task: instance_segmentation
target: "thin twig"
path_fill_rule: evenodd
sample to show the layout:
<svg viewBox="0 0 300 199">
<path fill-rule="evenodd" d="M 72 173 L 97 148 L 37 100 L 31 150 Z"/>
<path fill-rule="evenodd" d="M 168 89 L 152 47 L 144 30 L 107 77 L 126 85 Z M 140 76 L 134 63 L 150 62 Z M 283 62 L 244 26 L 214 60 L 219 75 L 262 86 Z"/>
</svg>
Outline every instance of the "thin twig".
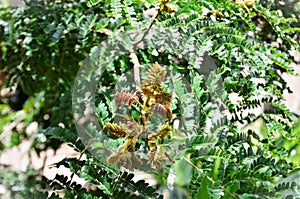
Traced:
<svg viewBox="0 0 300 199">
<path fill-rule="evenodd" d="M 151 28 L 154 24 L 157 17 L 159 16 L 160 12 L 159 10 L 154 17 L 153 17 L 150 25 L 145 32 L 141 39 L 132 45 L 136 46 L 145 39 L 145 38 L 149 32 Z"/>
<path fill-rule="evenodd" d="M 227 190 L 226 190 L 224 186 L 220 185 L 221 190 L 222 189 L 229 195 L 234 199 L 238 199 L 238 197 L 232 193 Z"/>
<path fill-rule="evenodd" d="M 201 169 L 193 163 L 188 159 L 185 157 L 183 157 L 184 160 L 191 165 L 197 170 L 201 173 Z"/>
</svg>

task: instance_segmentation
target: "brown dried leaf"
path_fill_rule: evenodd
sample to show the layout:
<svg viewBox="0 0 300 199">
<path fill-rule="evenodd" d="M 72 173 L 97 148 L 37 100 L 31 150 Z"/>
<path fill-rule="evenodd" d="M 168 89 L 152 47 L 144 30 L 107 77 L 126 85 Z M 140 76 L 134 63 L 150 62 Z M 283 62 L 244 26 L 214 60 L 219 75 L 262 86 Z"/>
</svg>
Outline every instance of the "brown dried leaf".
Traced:
<svg viewBox="0 0 300 199">
<path fill-rule="evenodd" d="M 164 105 L 157 103 L 153 105 L 152 105 L 150 109 L 150 113 L 154 115 L 159 115 L 163 118 L 168 118 L 170 121 L 172 118 L 172 114 L 170 109 L 168 105 Z"/>
<path fill-rule="evenodd" d="M 131 106 L 134 102 L 138 101 L 137 95 L 136 97 L 135 94 L 133 91 L 129 92 L 128 91 L 124 91 L 122 92 L 116 93 L 114 97 L 114 101 L 116 106 L 120 106 L 124 105 Z"/>
</svg>

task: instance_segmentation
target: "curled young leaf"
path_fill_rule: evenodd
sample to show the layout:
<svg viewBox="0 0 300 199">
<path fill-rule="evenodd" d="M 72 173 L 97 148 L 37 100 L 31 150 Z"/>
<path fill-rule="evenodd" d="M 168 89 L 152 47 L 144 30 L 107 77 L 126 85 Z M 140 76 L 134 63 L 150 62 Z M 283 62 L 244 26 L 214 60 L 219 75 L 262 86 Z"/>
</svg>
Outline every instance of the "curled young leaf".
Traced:
<svg viewBox="0 0 300 199">
<path fill-rule="evenodd" d="M 164 80 L 167 72 L 166 73 L 166 69 L 162 67 L 156 62 L 149 68 L 148 72 L 147 70 L 147 75 L 144 80 L 144 85 L 157 85 L 161 84 Z"/>
<path fill-rule="evenodd" d="M 126 136 L 126 132 L 127 128 L 125 125 L 119 125 L 115 123 L 109 123 L 109 122 L 105 124 L 105 128 L 112 134 L 122 138 Z"/>
</svg>

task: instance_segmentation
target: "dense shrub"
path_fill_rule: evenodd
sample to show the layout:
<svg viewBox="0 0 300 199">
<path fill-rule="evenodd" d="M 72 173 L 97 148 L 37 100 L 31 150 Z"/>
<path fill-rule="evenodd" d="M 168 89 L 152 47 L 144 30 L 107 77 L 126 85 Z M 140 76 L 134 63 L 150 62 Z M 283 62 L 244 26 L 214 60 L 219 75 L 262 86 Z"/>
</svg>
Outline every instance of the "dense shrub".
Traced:
<svg viewBox="0 0 300 199">
<path fill-rule="evenodd" d="M 299 31 L 296 11 L 300 8 L 289 2 L 282 8 L 272 1 L 229 1 L 225 0 L 189 1 L 143 1 L 119 0 L 107 1 L 95 0 L 74 2 L 70 1 L 35 1 L 25 1 L 25 7 L 1 10 L 1 69 L 7 73 L 6 85 L 20 84 L 26 94 L 31 96 L 25 104 L 23 110 L 10 115 L 6 113 L 7 105 L 1 105 L 3 122 L 0 123 L 0 129 L 17 118 L 25 123 L 23 130 L 14 130 L 9 143 L 1 143 L 2 149 L 18 145 L 22 139 L 29 139 L 25 129 L 33 120 L 39 123 L 39 131 L 33 136 L 32 149 L 39 152 L 49 147 L 56 149 L 63 143 L 67 143 L 82 155 L 78 158 L 66 158 L 53 166 L 69 168 L 72 173 L 87 181 L 92 189 L 85 188 L 63 175 L 58 175 L 53 179 L 47 179 L 31 169 L 22 174 L 12 171 L 7 175 L 0 173 L 3 178 L 0 182 L 9 188 L 19 184 L 22 191 L 11 191 L 11 197 L 22 198 L 61 198 L 58 192 L 63 193 L 65 198 L 161 198 L 164 190 L 168 190 L 170 198 L 295 198 L 299 195 L 299 163 L 288 158 L 299 140 L 299 133 L 296 126 L 296 116 L 287 109 L 284 103 L 283 91 L 291 92 L 281 75 L 285 73 L 294 74 L 290 64 L 294 59 L 287 51 L 292 48 L 299 51 Z M 156 62 L 177 73 L 166 78 L 165 85 L 175 85 L 167 88 L 173 96 L 173 103 L 167 102 L 165 98 L 159 103 L 162 107 L 158 113 L 167 113 L 170 126 L 176 120 L 181 120 L 196 109 L 197 122 L 189 129 L 189 119 L 185 121 L 187 125 L 179 132 L 174 130 L 164 136 L 160 133 L 140 139 L 137 145 L 144 146 L 145 153 L 156 152 L 161 147 L 169 152 L 181 148 L 175 144 L 180 143 L 184 145 L 181 155 L 166 163 L 162 163 L 158 170 L 148 170 L 158 182 L 154 188 L 143 181 L 133 181 L 134 174 L 126 169 L 119 169 L 96 158 L 94 152 L 101 143 L 94 142 L 93 149 L 77 134 L 73 119 L 72 104 L 72 92 L 82 93 L 80 89 L 90 89 L 95 91 L 95 98 L 90 101 L 95 109 L 97 121 L 90 121 L 90 129 L 85 129 L 92 138 L 107 138 L 111 144 L 122 145 L 124 132 L 117 128 L 110 131 L 108 122 L 113 122 L 113 91 L 123 74 L 129 73 L 138 63 L 132 58 L 135 54 L 138 58 L 138 62 L 145 67 L 150 67 Z M 125 50 L 118 56 L 96 46 L 104 42 L 112 46 L 118 46 L 121 40 L 124 46 L 131 44 L 132 34 L 144 29 L 145 38 L 152 30 L 154 40 L 141 40 L 129 50 Z M 93 76 L 95 71 L 85 71 L 80 77 L 86 81 L 81 82 L 75 81 L 77 72 L 89 55 L 99 62 L 98 69 L 102 72 L 101 77 Z M 142 117 L 148 118 L 147 110 L 151 109 L 151 105 L 144 104 L 141 109 L 134 105 L 135 110 L 130 109 L 134 124 L 143 125 Z M 185 94 L 183 78 L 187 81 L 194 96 L 192 103 L 187 103 L 189 99 Z M 99 78 L 100 83 L 91 88 L 86 88 L 91 78 Z M 145 86 L 152 85 L 148 71 L 148 84 L 142 84 L 142 92 L 147 99 Z M 215 111 L 225 113 L 217 119 L 213 118 Z M 103 132 L 96 131 L 93 125 L 104 128 Z M 86 111 L 84 107 L 79 107 L 82 113 Z M 141 74 L 145 75 L 147 70 L 141 70 Z M 83 95 L 77 100 L 86 100 Z M 260 129 L 252 126 L 259 123 Z M 237 96 L 239 100 L 235 100 L 230 96 Z M 142 44 L 148 48 L 138 48 Z M 291 13 L 284 9 L 292 9 Z M 108 63 L 106 69 L 103 63 Z"/>
</svg>

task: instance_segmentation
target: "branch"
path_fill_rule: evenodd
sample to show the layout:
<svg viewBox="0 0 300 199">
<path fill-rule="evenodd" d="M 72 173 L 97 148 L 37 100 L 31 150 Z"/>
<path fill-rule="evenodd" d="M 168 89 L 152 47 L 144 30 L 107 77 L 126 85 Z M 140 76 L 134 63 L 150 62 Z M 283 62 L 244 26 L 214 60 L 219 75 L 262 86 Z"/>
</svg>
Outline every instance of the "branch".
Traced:
<svg viewBox="0 0 300 199">
<path fill-rule="evenodd" d="M 138 58 L 133 49 L 132 49 L 130 50 L 129 51 L 130 55 L 129 56 L 131 59 L 134 66 L 134 79 L 136 86 L 136 90 L 139 91 L 141 90 L 140 72 L 140 68 L 141 66 L 139 62 Z"/>
</svg>

